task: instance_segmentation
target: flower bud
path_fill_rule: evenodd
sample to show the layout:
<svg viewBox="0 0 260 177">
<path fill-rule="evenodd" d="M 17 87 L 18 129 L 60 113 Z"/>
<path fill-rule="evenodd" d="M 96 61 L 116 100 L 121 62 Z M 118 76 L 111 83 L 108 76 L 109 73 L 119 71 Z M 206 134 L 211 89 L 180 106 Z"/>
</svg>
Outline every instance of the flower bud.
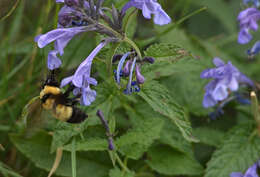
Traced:
<svg viewBox="0 0 260 177">
<path fill-rule="evenodd" d="M 149 62 L 147 63 L 153 64 L 155 61 L 156 60 L 152 57 L 144 57 L 143 60 L 145 62 Z"/>
<path fill-rule="evenodd" d="M 125 65 L 124 69 L 123 70 L 123 75 L 125 76 L 129 76 L 130 72 L 130 68 L 132 64 L 133 63 L 129 60 L 128 60 Z"/>
<path fill-rule="evenodd" d="M 136 66 L 136 71 L 135 69 L 137 83 L 139 84 L 143 84 L 145 80 L 144 76 L 142 75 L 140 71 L 140 68 L 137 64 Z"/>
</svg>

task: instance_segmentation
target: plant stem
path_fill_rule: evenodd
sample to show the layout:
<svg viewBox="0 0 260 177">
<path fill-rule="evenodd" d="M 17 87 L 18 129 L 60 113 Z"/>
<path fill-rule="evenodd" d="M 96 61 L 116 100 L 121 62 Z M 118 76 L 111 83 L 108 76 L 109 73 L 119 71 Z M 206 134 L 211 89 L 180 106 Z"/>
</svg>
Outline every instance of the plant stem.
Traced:
<svg viewBox="0 0 260 177">
<path fill-rule="evenodd" d="M 71 155 L 72 169 L 72 177 L 76 177 L 76 145 L 75 136 L 72 141 L 72 148 Z"/>
<path fill-rule="evenodd" d="M 124 41 L 125 42 L 132 46 L 135 50 L 137 53 L 139 59 L 143 59 L 142 58 L 141 52 L 139 48 L 132 40 L 125 36 Z"/>
<path fill-rule="evenodd" d="M 139 47 L 130 39 L 126 36 L 122 34 L 119 33 L 108 26 L 104 24 L 99 23 L 99 25 L 103 27 L 104 28 L 105 28 L 111 32 L 117 37 L 123 41 L 127 43 L 134 48 L 134 49 L 137 53 L 139 59 L 142 59 L 142 57 Z"/>
<path fill-rule="evenodd" d="M 129 173 L 130 173 L 130 171 L 124 164 L 116 152 L 115 155 L 116 159 L 123 170 Z"/>
</svg>

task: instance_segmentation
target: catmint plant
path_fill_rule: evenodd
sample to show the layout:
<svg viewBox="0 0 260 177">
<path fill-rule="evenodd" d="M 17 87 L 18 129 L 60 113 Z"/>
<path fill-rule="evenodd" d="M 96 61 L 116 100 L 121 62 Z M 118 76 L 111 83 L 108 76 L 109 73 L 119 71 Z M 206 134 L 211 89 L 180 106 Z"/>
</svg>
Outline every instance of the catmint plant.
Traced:
<svg viewBox="0 0 260 177">
<path fill-rule="evenodd" d="M 171 23 L 171 19 L 162 8 L 160 4 L 154 0 L 149 0 L 139 1 L 131 0 L 125 4 L 122 10 L 117 10 L 113 5 L 111 11 L 110 11 L 112 18 L 107 15 L 106 8 L 102 8 L 103 0 L 98 0 L 95 5 L 93 0 L 88 1 L 82 0 L 57 0 L 56 3 L 63 3 L 64 5 L 59 12 L 57 29 L 51 31 L 36 37 L 35 40 L 40 48 L 44 47 L 54 41 L 54 49 L 49 52 L 47 64 L 49 70 L 53 70 L 58 68 L 63 64 L 58 56 L 63 56 L 65 48 L 69 42 L 77 34 L 93 31 L 106 36 L 105 37 L 86 59 L 81 63 L 72 76 L 67 77 L 62 80 L 60 87 L 63 87 L 69 84 L 75 86 L 73 93 L 76 96 L 81 97 L 80 102 L 82 105 L 89 106 L 96 98 L 96 92 L 89 87 L 92 85 L 96 86 L 97 82 L 95 78 L 91 77 L 91 66 L 94 58 L 103 47 L 110 43 L 122 42 L 126 37 L 122 28 L 123 19 L 128 9 L 134 7 L 142 10 L 144 17 L 150 19 L 152 14 L 154 15 L 154 23 L 160 25 Z M 140 50 L 128 39 L 124 40 L 134 47 L 132 54 L 129 52 L 123 55 L 119 61 L 115 76 L 117 84 L 120 84 L 120 77 L 130 77 L 124 93 L 127 94 L 140 91 L 140 84 L 144 83 L 145 79 L 141 72 L 141 66 L 146 60 L 142 60 Z M 101 18 L 107 24 L 100 23 Z M 124 67 L 123 69 L 124 61 L 129 58 Z M 132 81 L 135 75 L 136 80 Z"/>
</svg>

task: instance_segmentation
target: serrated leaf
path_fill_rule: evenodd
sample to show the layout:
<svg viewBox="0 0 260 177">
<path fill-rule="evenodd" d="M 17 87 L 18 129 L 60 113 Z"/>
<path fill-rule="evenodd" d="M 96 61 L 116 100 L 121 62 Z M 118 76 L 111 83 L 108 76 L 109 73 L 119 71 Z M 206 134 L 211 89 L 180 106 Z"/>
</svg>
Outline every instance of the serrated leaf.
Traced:
<svg viewBox="0 0 260 177">
<path fill-rule="evenodd" d="M 72 137 L 77 135 L 83 132 L 86 128 L 88 126 L 87 123 L 88 120 L 87 120 L 80 124 L 71 124 L 64 122 L 60 122 L 60 120 L 54 130 L 52 143 L 51 148 L 51 152 L 57 151 L 55 150 L 60 147 L 61 147 L 67 143 L 69 142 Z"/>
<path fill-rule="evenodd" d="M 253 124 L 248 123 L 246 124 L 237 126 L 230 131 L 225 138 L 224 142 L 222 147 L 215 151 L 211 159 L 207 165 L 205 177 L 225 177 L 229 176 L 231 172 L 244 172 L 258 160 L 260 156 L 260 138 L 257 136 L 251 136 L 255 128 Z"/>
<path fill-rule="evenodd" d="M 12 142 L 16 147 L 20 151 L 38 167 L 47 171 L 50 171 L 55 158 L 55 154 L 50 154 L 51 136 L 44 132 L 38 132 L 36 135 L 29 139 L 23 138 L 14 134 L 9 135 Z M 99 162 L 96 158 L 91 157 L 91 154 L 85 154 L 77 153 L 77 177 L 103 177 L 107 175 L 108 171 L 111 167 L 106 165 L 104 157 L 103 158 L 103 162 Z M 71 177 L 71 156 L 70 152 L 64 152 L 61 162 L 58 169 L 55 173 L 57 175 Z"/>
<path fill-rule="evenodd" d="M 199 175 L 203 173 L 203 167 L 193 158 L 171 148 L 167 146 L 156 146 L 151 148 L 148 152 L 148 157 L 147 164 L 154 170 L 162 174 L 167 175 Z"/>
<path fill-rule="evenodd" d="M 129 172 L 123 171 L 125 172 L 119 171 L 121 170 L 117 167 L 115 168 L 110 170 L 109 173 L 109 177 L 134 177 L 135 175 L 135 173 L 133 172 Z"/>
<path fill-rule="evenodd" d="M 155 44 L 151 46 L 144 52 L 146 56 L 148 56 L 156 58 L 156 62 L 165 62 L 172 63 L 176 62 L 186 56 L 190 56 L 191 58 L 191 54 L 189 52 L 182 48 L 176 45 L 167 43 L 161 43 L 159 44 Z"/>
<path fill-rule="evenodd" d="M 115 142 L 120 152 L 130 158 L 135 159 L 139 159 L 148 148 L 153 142 L 154 140 L 159 138 L 160 132 L 163 125 L 163 121 L 159 119 L 153 118 L 152 118 L 148 120 L 144 120 L 138 124 L 139 125 L 130 130 L 125 134 L 118 138 L 117 138 Z"/>
<path fill-rule="evenodd" d="M 177 125 L 185 139 L 189 141 L 197 142 L 197 139 L 192 136 L 192 130 L 190 122 L 187 116 L 182 107 L 175 103 L 173 98 L 172 98 L 168 92 L 169 92 L 165 87 L 154 81 L 150 81 L 145 83 L 144 86 L 139 94 L 154 110 L 167 117 L 174 123 Z"/>
</svg>

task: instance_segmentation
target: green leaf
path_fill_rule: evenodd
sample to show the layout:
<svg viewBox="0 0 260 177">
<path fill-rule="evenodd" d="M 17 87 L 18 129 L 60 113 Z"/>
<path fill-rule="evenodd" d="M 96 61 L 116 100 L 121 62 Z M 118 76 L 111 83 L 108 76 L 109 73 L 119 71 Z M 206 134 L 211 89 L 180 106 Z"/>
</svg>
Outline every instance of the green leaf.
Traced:
<svg viewBox="0 0 260 177">
<path fill-rule="evenodd" d="M 108 149 L 108 144 L 107 139 L 95 138 L 89 138 L 82 141 L 78 141 L 76 144 L 76 151 L 104 151 Z M 65 151 L 66 150 L 71 151 L 72 147 L 72 144 L 68 144 L 70 145 L 67 145 L 63 147 Z"/>
<path fill-rule="evenodd" d="M 115 142 L 119 151 L 123 154 L 130 158 L 135 159 L 139 159 L 143 154 L 149 147 L 153 142 L 154 140 L 159 138 L 160 132 L 163 126 L 163 122 L 162 120 L 151 117 L 148 121 L 148 119 L 138 122 L 140 123 L 134 127 L 134 128 L 130 130 L 125 134 L 118 138 L 117 138 Z"/>
<path fill-rule="evenodd" d="M 173 149 L 168 146 L 163 146 L 159 145 L 151 148 L 148 152 L 148 157 L 147 164 L 154 170 L 162 174 L 167 175 L 199 175 L 203 173 L 203 167 L 193 158 Z"/>
<path fill-rule="evenodd" d="M 193 155 L 192 147 L 190 142 L 189 142 L 183 137 L 181 132 L 175 124 L 172 124 L 170 120 L 169 119 L 165 119 L 164 127 L 162 129 L 159 142 L 160 141 L 162 143 L 170 146 L 181 152 L 186 154 L 192 157 Z"/>
<path fill-rule="evenodd" d="M 59 121 L 57 124 L 57 125 L 54 130 L 52 143 L 51 148 L 51 152 L 55 152 L 58 147 L 62 147 L 64 145 L 69 142 L 72 137 L 77 135 L 81 133 L 86 129 L 87 125 L 87 120 L 80 124 L 71 124 L 64 122 Z"/>
<path fill-rule="evenodd" d="M 53 162 L 55 158 L 55 154 L 50 154 L 51 136 L 44 132 L 39 132 L 31 138 L 27 139 L 21 137 L 11 133 L 10 138 L 11 140 L 18 150 L 21 152 L 29 159 L 38 167 L 49 172 L 52 167 Z M 91 153 L 77 153 L 77 177 L 105 177 L 108 173 L 108 169 L 112 167 L 106 165 L 109 163 L 109 159 L 106 159 L 104 155 L 99 153 L 102 157 L 102 160 L 98 160 L 100 159 L 99 155 L 95 154 Z M 71 152 L 63 152 L 62 159 L 58 169 L 55 173 L 57 175 L 71 177 L 72 168 L 71 167 Z"/>
<path fill-rule="evenodd" d="M 154 64 L 147 64 L 142 66 L 142 72 L 147 80 L 151 80 L 155 78 L 166 77 L 164 76 L 169 76 L 177 72 L 181 69 L 183 70 L 181 66 L 177 66 L 181 63 L 188 62 L 193 59 L 193 58 L 189 52 L 182 48 L 176 45 L 172 44 L 165 43 L 161 43 L 159 44 L 155 44 L 151 46 L 144 52 L 146 56 L 152 57 L 156 59 Z"/>
<path fill-rule="evenodd" d="M 248 123 L 246 124 L 237 126 L 230 131 L 225 138 L 224 142 L 222 147 L 216 150 L 213 155 L 212 158 L 207 165 L 206 173 L 205 177 L 224 177 L 229 176 L 231 172 L 243 172 L 256 162 L 259 158 L 260 154 L 260 138 L 257 136 L 252 136 L 252 133 L 255 129 L 254 125 Z"/>
<path fill-rule="evenodd" d="M 134 177 L 135 175 L 135 173 L 133 172 L 129 172 L 123 171 L 125 172 L 119 171 L 121 170 L 117 167 L 115 168 L 110 170 L 109 173 L 109 177 Z"/>
<path fill-rule="evenodd" d="M 223 132 L 219 130 L 214 129 L 205 127 L 200 127 L 193 129 L 193 132 L 196 137 L 200 140 L 200 143 L 202 143 L 213 146 L 218 147 L 220 146 L 224 137 L 224 132 Z"/>
<path fill-rule="evenodd" d="M 139 94 L 154 110 L 167 117 L 174 123 L 177 125 L 185 139 L 189 141 L 197 142 L 197 139 L 192 136 L 192 130 L 190 122 L 187 116 L 182 107 L 175 103 L 173 98 L 171 97 L 169 92 L 165 87 L 154 81 L 150 81 L 145 83 L 144 86 Z"/>
<path fill-rule="evenodd" d="M 148 48 L 147 48 L 145 52 L 144 52 L 146 56 L 148 56 L 156 58 L 156 62 L 161 62 L 174 63 L 186 56 L 190 56 L 191 58 L 191 54 L 189 52 L 182 48 L 176 45 L 167 43 L 159 43 L 161 44 L 156 44 L 152 45 Z"/>
<path fill-rule="evenodd" d="M 200 6 L 205 6 L 209 9 L 207 10 L 218 18 L 220 22 L 222 22 L 226 29 L 231 33 L 235 31 L 236 31 L 236 26 L 235 22 L 236 16 L 237 14 L 232 11 L 231 11 L 229 6 L 225 1 L 221 0 L 215 1 L 202 0 L 198 1 L 191 1 L 191 2 Z M 221 9 L 221 11 L 219 10 L 217 9 Z"/>
</svg>

